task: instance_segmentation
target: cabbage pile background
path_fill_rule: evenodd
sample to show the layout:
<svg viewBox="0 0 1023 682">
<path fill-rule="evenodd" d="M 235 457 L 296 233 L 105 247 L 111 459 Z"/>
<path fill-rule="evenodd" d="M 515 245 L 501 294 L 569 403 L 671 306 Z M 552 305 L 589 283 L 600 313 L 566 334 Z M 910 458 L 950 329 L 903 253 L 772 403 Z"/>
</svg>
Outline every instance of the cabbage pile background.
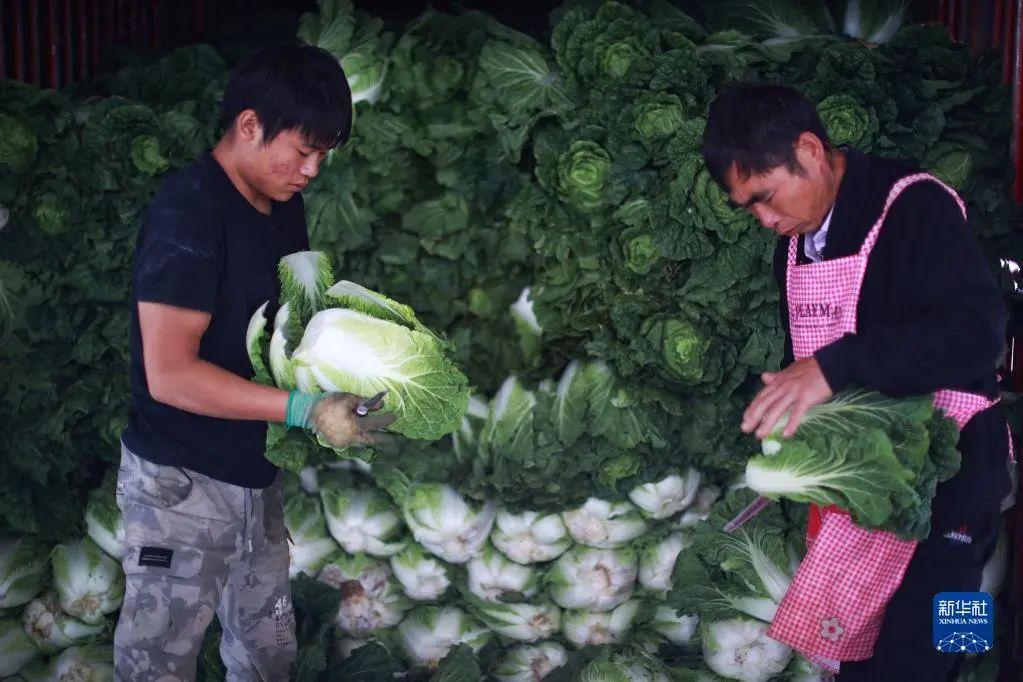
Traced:
<svg viewBox="0 0 1023 682">
<path fill-rule="evenodd" d="M 313 247 L 330 253 L 338 274 L 412 306 L 425 324 L 449 337 L 479 397 L 489 401 L 511 374 L 541 397 L 526 430 L 497 447 L 480 447 L 477 432 L 454 448 L 449 438 L 432 444 L 400 444 L 377 457 L 414 480 L 454 482 L 466 496 L 494 498 L 513 507 L 563 511 L 594 495 L 617 501 L 633 486 L 693 465 L 709 480 L 727 483 L 754 446 L 738 437 L 737 418 L 763 370 L 777 367 L 782 351 L 769 263 L 773 240 L 746 215 L 732 210 L 700 164 L 698 147 L 708 103 L 728 83 L 749 79 L 796 84 L 817 103 L 834 140 L 880 155 L 914 158 L 959 189 L 994 269 L 998 257 L 1023 257 L 1009 193 L 1009 103 L 995 55 L 971 56 L 938 26 L 908 26 L 891 36 L 844 25 L 814 3 L 744 2 L 687 3 L 687 14 L 666 1 L 633 4 L 572 2 L 552 12 L 548 34 L 528 37 L 474 12 L 455 16 L 429 12 L 405 26 L 389 26 L 336 0 L 303 21 L 299 38 L 321 45 L 342 59 L 359 99 L 353 141 L 333 155 L 305 196 Z M 0 82 L 0 422 L 5 426 L 0 448 L 0 531 L 10 536 L 37 535 L 49 541 L 79 535 L 85 497 L 116 459 L 127 407 L 127 303 L 131 257 L 137 223 L 161 177 L 187 163 L 215 140 L 216 104 L 228 67 L 214 51 L 200 45 L 59 94 Z M 577 413 L 566 434 L 543 395 L 542 382 L 559 380 L 572 360 L 606 363 L 617 379 L 608 411 Z M 511 311 L 527 287 L 533 316 Z"/>
</svg>

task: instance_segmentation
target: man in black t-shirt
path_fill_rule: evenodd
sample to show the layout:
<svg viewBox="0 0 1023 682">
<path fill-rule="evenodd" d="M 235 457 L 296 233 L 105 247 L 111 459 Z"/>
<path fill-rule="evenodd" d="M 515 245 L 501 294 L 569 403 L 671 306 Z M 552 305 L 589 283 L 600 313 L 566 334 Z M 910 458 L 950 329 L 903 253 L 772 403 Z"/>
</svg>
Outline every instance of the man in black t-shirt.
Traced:
<svg viewBox="0 0 1023 682">
<path fill-rule="evenodd" d="M 136 246 L 131 311 L 131 411 L 124 436 L 116 496 L 124 517 L 126 594 L 115 636 L 115 661 L 118 680 L 194 680 L 197 656 L 206 628 L 216 614 L 224 629 L 221 651 L 230 680 L 288 680 L 296 648 L 288 571 L 289 561 L 279 472 L 264 456 L 267 421 L 316 431 L 336 447 L 372 442 L 370 431 L 386 427 L 394 419 L 388 415 L 357 416 L 353 410 L 362 398 L 348 394 L 303 394 L 254 383 L 245 340 L 248 321 L 261 304 L 279 299 L 277 268 L 280 257 L 310 248 L 300 192 L 315 175 L 326 152 L 347 140 L 352 122 L 351 94 L 339 62 L 322 49 L 306 46 L 283 46 L 254 53 L 231 77 L 222 104 L 223 137 L 209 154 L 165 180 L 145 215 Z"/>
</svg>

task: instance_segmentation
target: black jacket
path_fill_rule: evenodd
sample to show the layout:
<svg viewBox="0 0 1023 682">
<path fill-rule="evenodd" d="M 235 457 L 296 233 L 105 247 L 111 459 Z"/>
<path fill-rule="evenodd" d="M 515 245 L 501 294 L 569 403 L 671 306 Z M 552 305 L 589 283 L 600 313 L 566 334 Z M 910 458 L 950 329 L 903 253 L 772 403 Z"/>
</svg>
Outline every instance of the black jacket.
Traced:
<svg viewBox="0 0 1023 682">
<path fill-rule="evenodd" d="M 1004 346 L 1006 315 L 997 285 L 978 244 L 951 195 L 934 182 L 914 183 L 894 202 L 868 261 L 858 307 L 857 330 L 820 349 L 815 355 L 831 388 L 836 392 L 851 384 L 874 389 L 896 398 L 948 388 L 995 397 L 998 393 L 996 369 Z M 918 551 L 920 561 L 945 563 L 976 575 L 995 546 L 1001 499 L 1009 492 L 1007 429 L 1000 405 L 977 414 L 960 433 L 959 448 L 964 459 L 959 474 L 939 486 L 932 507 L 932 533 Z M 881 211 L 893 182 L 919 170 L 891 160 L 870 157 L 847 149 L 848 166 L 838 194 L 822 259 L 827 260 L 856 254 Z M 786 333 L 786 364 L 792 363 L 785 281 L 788 239 L 779 239 L 773 264 L 780 291 L 781 320 Z M 954 532 L 967 531 L 975 540 L 968 545 L 957 541 Z M 797 253 L 801 262 L 806 262 L 801 239 Z"/>
<path fill-rule="evenodd" d="M 941 387 L 997 396 L 996 369 L 1004 346 L 1006 315 L 999 290 L 975 238 L 951 195 L 934 182 L 921 182 L 908 187 L 893 204 L 868 262 L 858 308 L 858 334 L 850 334 L 819 350 L 816 356 L 828 383 L 836 392 L 851 384 L 874 388 L 894 397 L 931 392 Z M 847 150 L 848 163 L 834 209 L 822 258 L 827 260 L 856 254 L 880 213 L 893 182 L 918 170 L 891 160 L 870 157 L 854 150 Z M 785 292 L 785 279 L 788 239 L 779 239 L 773 264 L 781 296 L 781 320 L 786 333 L 785 364 L 793 361 Z M 801 239 L 797 254 L 806 263 Z"/>
</svg>

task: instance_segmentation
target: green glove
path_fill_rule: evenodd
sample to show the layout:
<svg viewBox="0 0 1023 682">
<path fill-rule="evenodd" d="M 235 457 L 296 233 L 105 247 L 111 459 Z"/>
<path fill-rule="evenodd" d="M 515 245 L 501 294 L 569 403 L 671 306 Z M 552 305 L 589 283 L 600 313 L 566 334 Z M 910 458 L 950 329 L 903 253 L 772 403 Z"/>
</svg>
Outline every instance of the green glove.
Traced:
<svg viewBox="0 0 1023 682">
<path fill-rule="evenodd" d="M 304 393 L 297 391 L 290 392 L 285 421 L 287 427 L 296 427 L 307 429 L 311 427 L 311 418 L 314 406 L 327 394 L 319 393 L 315 394 L 311 393 Z"/>
<path fill-rule="evenodd" d="M 295 391 L 290 394 L 286 416 L 286 424 L 306 429 L 316 433 L 321 439 L 332 447 L 342 449 L 355 444 L 370 445 L 375 441 L 369 432 L 384 429 L 392 424 L 396 419 L 395 415 L 372 413 L 360 417 L 355 410 L 365 399 L 354 394 L 343 393 L 312 394 Z"/>
</svg>

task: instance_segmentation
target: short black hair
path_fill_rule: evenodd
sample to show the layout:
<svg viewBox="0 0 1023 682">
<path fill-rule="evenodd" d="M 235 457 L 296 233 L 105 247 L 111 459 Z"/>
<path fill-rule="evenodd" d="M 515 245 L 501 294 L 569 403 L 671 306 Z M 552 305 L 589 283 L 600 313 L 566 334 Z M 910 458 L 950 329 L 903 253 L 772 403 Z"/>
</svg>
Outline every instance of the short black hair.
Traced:
<svg viewBox="0 0 1023 682">
<path fill-rule="evenodd" d="M 263 48 L 248 56 L 231 75 L 222 100 L 220 126 L 225 133 L 229 132 L 239 114 L 248 109 L 254 110 L 263 128 L 263 143 L 268 144 L 283 131 L 296 130 L 313 146 L 328 149 L 344 144 L 350 136 L 353 115 L 351 91 L 339 61 L 327 51 L 314 46 L 289 44 Z"/>
<path fill-rule="evenodd" d="M 731 86 L 721 91 L 711 104 L 702 145 L 702 154 L 709 172 L 719 186 L 728 191 L 724 177 L 733 164 L 740 175 L 746 176 L 764 173 L 783 165 L 793 172 L 803 172 L 795 157 L 795 144 L 802 132 L 810 132 L 817 136 L 826 147 L 832 147 L 825 128 L 815 107 L 805 96 L 793 88 L 779 85 L 744 83 Z"/>
</svg>

